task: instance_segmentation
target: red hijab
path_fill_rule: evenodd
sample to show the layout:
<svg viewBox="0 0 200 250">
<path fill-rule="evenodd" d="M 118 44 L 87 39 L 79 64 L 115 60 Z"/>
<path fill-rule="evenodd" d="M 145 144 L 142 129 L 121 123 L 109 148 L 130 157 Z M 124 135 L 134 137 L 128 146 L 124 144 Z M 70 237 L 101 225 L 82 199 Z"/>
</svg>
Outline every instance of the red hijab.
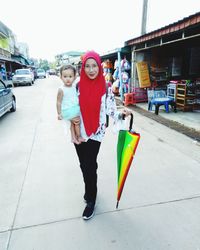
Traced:
<svg viewBox="0 0 200 250">
<path fill-rule="evenodd" d="M 98 127 L 99 127 L 100 109 L 102 96 L 106 93 L 106 88 L 105 79 L 103 75 L 103 69 L 102 69 L 100 56 L 95 52 L 94 51 L 90 51 L 85 54 L 83 58 L 81 71 L 80 76 L 79 88 L 80 94 L 79 98 L 80 108 L 86 133 L 89 136 L 97 131 Z M 99 68 L 99 72 L 96 78 L 94 79 L 89 79 L 85 72 L 85 67 L 86 61 L 90 58 L 94 59 L 97 63 Z"/>
</svg>

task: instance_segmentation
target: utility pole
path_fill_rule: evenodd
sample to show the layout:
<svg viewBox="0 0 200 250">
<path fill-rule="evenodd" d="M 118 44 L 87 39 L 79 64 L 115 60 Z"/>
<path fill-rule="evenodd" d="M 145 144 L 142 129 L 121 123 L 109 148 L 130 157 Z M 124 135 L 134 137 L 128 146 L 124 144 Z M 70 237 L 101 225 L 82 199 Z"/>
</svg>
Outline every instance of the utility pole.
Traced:
<svg viewBox="0 0 200 250">
<path fill-rule="evenodd" d="M 146 30 L 147 16 L 147 10 L 148 0 L 143 0 L 143 4 L 142 19 L 141 31 L 141 35 L 142 35 L 146 34 Z"/>
</svg>

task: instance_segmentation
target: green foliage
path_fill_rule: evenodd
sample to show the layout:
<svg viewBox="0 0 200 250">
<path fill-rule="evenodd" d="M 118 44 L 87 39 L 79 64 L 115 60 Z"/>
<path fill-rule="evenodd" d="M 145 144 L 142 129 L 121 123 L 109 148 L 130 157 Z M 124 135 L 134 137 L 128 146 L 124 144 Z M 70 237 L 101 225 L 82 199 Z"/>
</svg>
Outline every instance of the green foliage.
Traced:
<svg viewBox="0 0 200 250">
<path fill-rule="evenodd" d="M 39 68 L 44 69 L 46 71 L 50 69 L 50 66 L 48 61 L 46 60 L 40 59 L 39 62 Z"/>
<path fill-rule="evenodd" d="M 55 62 L 51 62 L 49 63 L 49 67 L 52 69 L 56 69 L 56 64 L 57 66 L 56 60 Z"/>
</svg>

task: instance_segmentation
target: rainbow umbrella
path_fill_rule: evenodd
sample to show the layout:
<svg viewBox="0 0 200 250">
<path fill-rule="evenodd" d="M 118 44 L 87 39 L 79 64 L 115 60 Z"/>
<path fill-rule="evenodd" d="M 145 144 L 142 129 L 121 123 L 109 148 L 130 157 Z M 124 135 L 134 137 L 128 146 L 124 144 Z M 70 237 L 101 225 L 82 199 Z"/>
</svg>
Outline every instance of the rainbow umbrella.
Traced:
<svg viewBox="0 0 200 250">
<path fill-rule="evenodd" d="M 128 173 L 134 156 L 136 151 L 136 149 L 140 139 L 140 134 L 136 133 L 137 132 L 132 131 L 133 118 L 133 114 L 131 114 L 131 116 L 129 130 L 121 130 L 119 131 L 117 149 L 117 155 L 118 175 L 118 186 L 117 199 L 117 203 L 116 208 L 118 208 L 119 201 L 121 197 L 122 192 Z"/>
</svg>

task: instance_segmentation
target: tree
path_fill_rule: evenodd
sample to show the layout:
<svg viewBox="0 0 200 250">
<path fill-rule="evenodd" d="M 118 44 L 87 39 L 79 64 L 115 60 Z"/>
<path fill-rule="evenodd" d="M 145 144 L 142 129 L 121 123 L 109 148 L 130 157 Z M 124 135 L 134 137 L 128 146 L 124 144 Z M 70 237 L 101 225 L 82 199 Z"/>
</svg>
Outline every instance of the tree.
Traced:
<svg viewBox="0 0 200 250">
<path fill-rule="evenodd" d="M 45 70 L 46 71 L 50 69 L 49 62 L 46 60 L 40 59 L 39 62 L 39 68 L 41 68 Z"/>
</svg>

